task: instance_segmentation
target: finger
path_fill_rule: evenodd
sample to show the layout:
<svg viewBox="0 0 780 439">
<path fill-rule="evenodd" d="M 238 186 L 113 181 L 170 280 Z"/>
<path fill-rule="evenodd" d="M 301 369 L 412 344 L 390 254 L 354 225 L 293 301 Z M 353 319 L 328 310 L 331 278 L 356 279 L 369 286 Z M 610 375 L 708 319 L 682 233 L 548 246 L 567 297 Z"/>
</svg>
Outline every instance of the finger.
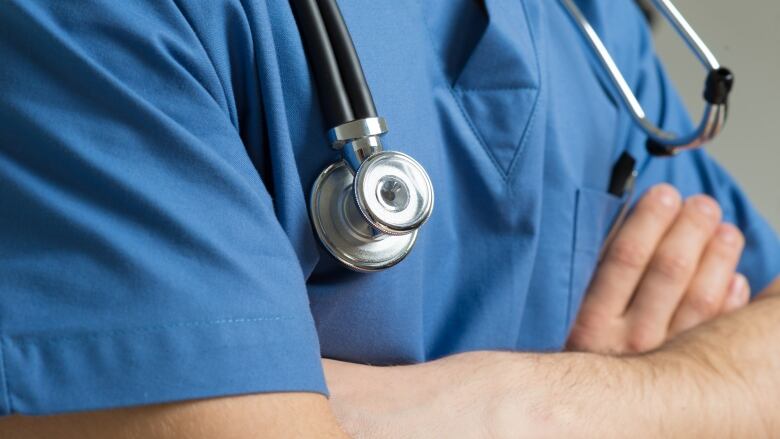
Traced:
<svg viewBox="0 0 780 439">
<path fill-rule="evenodd" d="M 729 294 L 729 287 L 735 277 L 735 272 L 744 244 L 744 238 L 738 228 L 730 224 L 721 224 L 707 246 L 701 259 L 698 270 L 694 276 L 676 311 L 669 328 L 670 335 L 675 335 L 714 317 L 720 313 Z"/>
<path fill-rule="evenodd" d="M 738 273 L 734 275 L 734 277 L 729 288 L 729 293 L 724 303 L 722 313 L 727 313 L 732 312 L 746 305 L 750 299 L 750 286 L 745 276 Z"/>
<path fill-rule="evenodd" d="M 702 253 L 720 222 L 721 212 L 717 202 L 706 196 L 693 196 L 686 201 L 677 219 L 659 245 L 648 266 L 626 315 L 635 331 L 631 338 L 632 349 L 657 345 L 666 339 L 667 329 L 676 309 L 696 270 Z"/>
<path fill-rule="evenodd" d="M 654 187 L 638 202 L 606 251 L 590 285 L 582 308 L 583 312 L 593 309 L 598 309 L 601 315 L 622 316 L 658 244 L 678 214 L 681 204 L 681 197 L 675 188 L 667 184 L 661 184 Z"/>
</svg>

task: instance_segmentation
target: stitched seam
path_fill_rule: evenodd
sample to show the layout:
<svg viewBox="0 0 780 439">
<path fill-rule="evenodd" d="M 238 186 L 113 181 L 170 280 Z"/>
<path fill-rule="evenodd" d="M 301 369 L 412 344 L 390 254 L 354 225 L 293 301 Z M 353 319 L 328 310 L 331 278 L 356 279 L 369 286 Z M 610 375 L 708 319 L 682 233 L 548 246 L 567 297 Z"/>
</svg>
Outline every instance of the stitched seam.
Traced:
<svg viewBox="0 0 780 439">
<path fill-rule="evenodd" d="M 524 129 L 519 146 L 516 149 L 514 153 L 507 169 L 507 177 L 509 178 L 513 173 L 516 163 L 519 163 L 518 157 L 525 152 L 527 143 L 529 139 L 528 133 L 534 124 L 538 114 L 537 107 L 542 92 L 540 89 L 535 98 L 531 111 L 531 116 Z"/>
<path fill-rule="evenodd" d="M 471 87 L 467 88 L 458 86 L 456 87 L 457 91 L 462 92 L 497 92 L 504 91 L 527 90 L 538 90 L 538 86 L 522 85 L 516 86 L 490 87 Z"/>
<path fill-rule="evenodd" d="M 37 335 L 33 334 L 12 336 L 11 338 L 22 340 L 25 339 L 40 339 L 47 342 L 58 341 L 63 341 L 72 339 L 99 338 L 116 335 L 146 333 L 166 329 L 193 327 L 227 324 L 248 323 L 268 321 L 276 321 L 295 320 L 299 317 L 291 317 L 275 316 L 273 317 L 243 318 L 232 318 L 207 321 L 196 321 L 165 325 L 159 325 L 128 329 L 121 329 L 102 332 L 95 332 L 53 336 Z"/>
<path fill-rule="evenodd" d="M 0 368 L 2 371 L 2 379 L 4 390 L 4 397 L 6 405 L 8 411 L 7 414 L 13 413 L 13 410 L 11 398 L 11 393 L 9 385 L 9 381 L 7 375 L 8 373 L 6 368 L 5 357 L 5 346 L 4 337 L 0 335 Z"/>
<path fill-rule="evenodd" d="M 203 43 L 203 39 L 196 29 L 191 19 L 184 11 L 180 5 L 180 0 L 172 0 L 173 4 L 179 12 L 184 20 L 191 29 L 193 34 L 197 40 L 206 57 L 209 61 L 211 68 L 222 90 L 228 116 L 233 124 L 238 130 L 238 115 L 235 114 L 230 104 L 231 100 L 224 83 L 217 70 L 213 58 Z M 215 96 L 211 94 L 211 90 L 207 90 L 217 104 L 219 105 L 219 103 Z"/>
<path fill-rule="evenodd" d="M 536 39 L 529 16 L 525 2 L 521 2 L 521 5 L 525 19 L 528 24 L 527 32 L 530 37 L 536 61 L 536 66 L 538 82 L 537 92 L 531 112 L 531 117 L 527 123 L 522 135 L 522 139 L 511 160 L 507 172 L 507 178 L 512 175 L 515 166 L 518 161 L 517 159 L 521 152 L 525 150 L 528 140 L 528 132 L 533 125 L 537 117 L 537 105 L 543 92 L 543 79 L 541 66 L 542 60 L 540 56 Z"/>
<path fill-rule="evenodd" d="M 576 246 L 578 235 L 579 210 L 582 199 L 582 192 L 578 189 L 575 201 L 573 220 L 573 229 L 571 247 L 570 266 L 568 271 L 569 275 L 569 284 L 568 288 L 569 292 L 567 300 L 566 317 L 563 328 L 567 328 L 571 318 L 574 290 L 573 292 L 575 272 L 574 274 L 576 255 L 577 253 Z M 568 337 L 568 334 L 564 333 L 564 337 Z"/>
<path fill-rule="evenodd" d="M 488 147 L 482 136 L 477 129 L 472 119 L 468 114 L 463 106 L 462 102 L 458 98 L 455 91 L 452 87 L 447 87 L 462 116 L 467 123 L 471 131 L 487 155 L 490 160 L 499 172 L 503 182 L 507 181 L 508 174 L 503 169 L 497 159 Z"/>
<path fill-rule="evenodd" d="M 461 115 L 467 123 L 473 135 L 497 170 L 503 182 L 506 183 L 508 174 L 504 172 L 502 168 L 487 146 L 482 137 L 478 132 L 471 119 L 467 114 L 464 109 L 461 102 L 451 84 L 446 81 L 446 75 L 440 62 L 435 62 L 436 68 L 440 72 L 441 81 L 448 90 L 450 94 L 460 111 Z M 429 41 L 430 47 L 434 55 L 438 55 L 430 27 L 425 17 L 420 17 L 424 27 Z M 420 0 L 416 1 L 419 9 L 424 8 Z"/>
</svg>

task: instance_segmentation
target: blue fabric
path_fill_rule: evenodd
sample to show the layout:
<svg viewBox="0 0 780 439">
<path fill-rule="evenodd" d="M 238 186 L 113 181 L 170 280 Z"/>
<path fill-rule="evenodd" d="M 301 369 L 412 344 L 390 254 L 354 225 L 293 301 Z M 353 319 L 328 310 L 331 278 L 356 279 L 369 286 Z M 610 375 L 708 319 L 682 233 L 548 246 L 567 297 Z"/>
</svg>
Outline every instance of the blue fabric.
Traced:
<svg viewBox="0 0 780 439">
<path fill-rule="evenodd" d="M 703 191 L 719 198 L 728 219 L 745 231 L 749 243 L 740 266 L 757 292 L 780 272 L 780 242 L 727 174 L 702 150 L 670 159 L 649 159 L 643 149 L 644 137 L 632 125 L 559 2 L 544 0 L 486 0 L 484 7 L 471 0 L 340 1 L 381 114 L 390 122 L 386 146 L 412 155 L 428 169 L 436 190 L 436 208 L 410 257 L 395 268 L 376 274 L 358 274 L 342 268 L 318 245 L 305 208 L 311 185 L 320 171 L 339 157 L 326 146 L 322 117 L 292 13 L 286 1 L 239 0 L 138 2 L 13 0 L 0 3 L 0 249 L 0 414 L 74 411 L 258 392 L 289 391 L 326 392 L 319 357 L 376 364 L 412 363 L 474 349 L 556 350 L 562 347 L 596 261 L 597 253 L 621 200 L 606 193 L 609 170 L 622 151 L 630 150 L 642 163 L 639 192 L 660 181 L 671 181 L 687 195 Z M 631 0 L 580 2 L 650 114 L 668 129 L 689 129 L 689 118 L 655 57 L 646 26 Z"/>
</svg>

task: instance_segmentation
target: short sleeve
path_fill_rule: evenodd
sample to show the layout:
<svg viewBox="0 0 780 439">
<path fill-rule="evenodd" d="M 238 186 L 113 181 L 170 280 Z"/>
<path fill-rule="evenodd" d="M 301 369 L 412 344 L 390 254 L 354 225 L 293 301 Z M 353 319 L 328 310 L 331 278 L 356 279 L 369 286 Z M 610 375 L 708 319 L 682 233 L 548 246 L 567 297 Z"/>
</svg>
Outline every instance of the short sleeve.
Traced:
<svg viewBox="0 0 780 439">
<path fill-rule="evenodd" d="M 748 277 L 753 294 L 757 294 L 780 274 L 780 241 L 777 234 L 728 173 L 705 149 L 683 152 L 672 158 L 650 158 L 645 149 L 646 135 L 638 129 L 624 112 L 623 149 L 628 149 L 641 160 L 640 174 L 637 184 L 636 193 L 641 194 L 653 185 L 662 182 L 669 182 L 679 189 L 685 197 L 703 192 L 717 199 L 724 212 L 724 221 L 732 223 L 741 229 L 746 239 L 746 246 L 737 270 Z M 600 23 L 605 27 L 604 32 L 613 36 L 610 49 L 616 54 L 617 61 L 647 113 L 666 130 L 683 133 L 691 132 L 693 125 L 691 117 L 654 50 L 649 29 L 636 6 L 626 2 L 622 7 L 602 10 Z M 702 73 L 702 87 L 704 82 L 704 73 Z"/>
<path fill-rule="evenodd" d="M 39 414 L 98 409 L 261 392 L 303 391 L 325 393 L 317 336 L 307 299 L 304 276 L 295 252 L 276 216 L 272 200 L 248 154 L 237 123 L 240 114 L 187 17 L 173 2 L 39 1 L 0 1 L 0 380 L 0 414 Z"/>
</svg>

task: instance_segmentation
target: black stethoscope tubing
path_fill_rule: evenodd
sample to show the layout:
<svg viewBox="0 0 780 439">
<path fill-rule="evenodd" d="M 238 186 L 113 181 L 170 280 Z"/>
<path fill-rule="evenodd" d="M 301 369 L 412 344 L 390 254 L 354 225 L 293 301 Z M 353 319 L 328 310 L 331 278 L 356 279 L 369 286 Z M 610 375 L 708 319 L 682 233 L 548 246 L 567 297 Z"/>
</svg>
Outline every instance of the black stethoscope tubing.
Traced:
<svg viewBox="0 0 780 439">
<path fill-rule="evenodd" d="M 308 56 L 328 126 L 333 127 L 358 119 L 377 117 L 376 107 L 351 37 L 335 0 L 291 0 Z"/>
</svg>

